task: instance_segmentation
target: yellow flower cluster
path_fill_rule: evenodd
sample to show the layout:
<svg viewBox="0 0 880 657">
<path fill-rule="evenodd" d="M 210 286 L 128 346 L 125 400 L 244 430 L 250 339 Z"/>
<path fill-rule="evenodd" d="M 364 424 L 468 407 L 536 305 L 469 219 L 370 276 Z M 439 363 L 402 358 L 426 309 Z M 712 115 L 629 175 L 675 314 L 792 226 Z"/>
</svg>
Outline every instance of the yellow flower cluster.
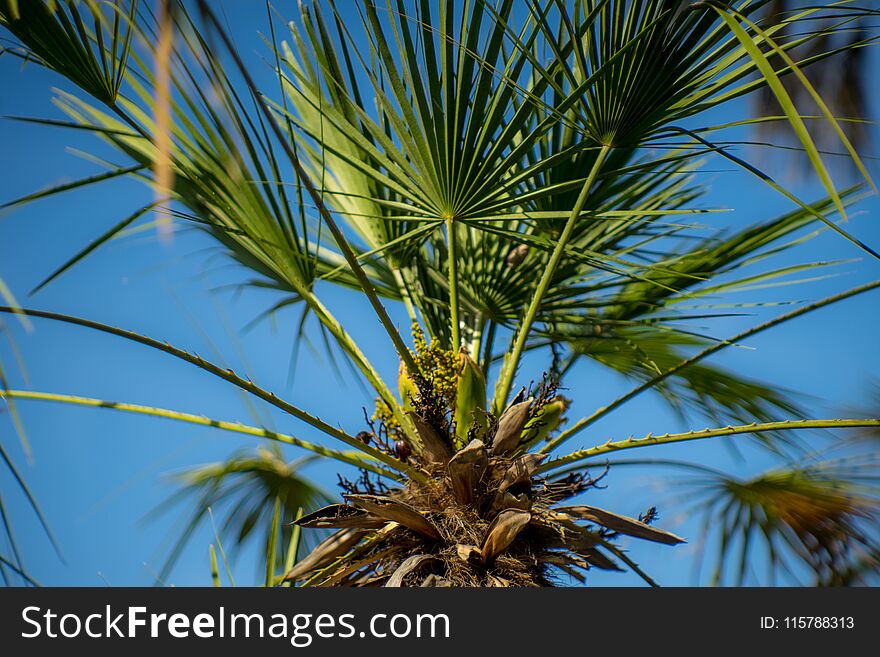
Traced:
<svg viewBox="0 0 880 657">
<path fill-rule="evenodd" d="M 459 355 L 454 351 L 443 349 L 435 339 L 429 346 L 420 326 L 414 322 L 412 328 L 412 332 L 415 348 L 414 358 L 426 382 L 430 384 L 434 392 L 443 399 L 450 410 L 454 410 L 458 385 L 459 369 Z"/>
</svg>

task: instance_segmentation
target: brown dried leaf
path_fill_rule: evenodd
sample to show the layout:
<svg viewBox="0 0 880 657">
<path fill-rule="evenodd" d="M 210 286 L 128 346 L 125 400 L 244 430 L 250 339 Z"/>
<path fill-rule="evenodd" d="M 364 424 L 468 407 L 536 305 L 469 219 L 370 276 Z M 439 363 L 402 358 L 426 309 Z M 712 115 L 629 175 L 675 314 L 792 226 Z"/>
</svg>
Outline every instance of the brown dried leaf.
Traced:
<svg viewBox="0 0 880 657">
<path fill-rule="evenodd" d="M 415 426 L 422 444 L 424 454 L 429 461 L 437 463 L 447 463 L 452 456 L 451 447 L 427 421 L 415 412 L 409 410 L 408 414 Z"/>
<path fill-rule="evenodd" d="M 505 474 L 499 486 L 499 492 L 503 492 L 516 485 L 529 481 L 538 467 L 549 455 L 545 454 L 529 453 L 516 458 L 505 472 Z"/>
<path fill-rule="evenodd" d="M 624 572 L 613 560 L 595 549 L 589 549 L 578 552 L 588 563 L 600 569 L 605 570 Z"/>
<path fill-rule="evenodd" d="M 557 513 L 551 510 L 549 514 L 553 521 L 548 527 L 552 527 L 559 540 L 546 540 L 547 546 L 553 548 L 563 548 L 575 553 L 594 560 L 589 562 L 603 569 L 620 570 L 612 561 L 603 555 L 596 552 L 595 547 L 600 544 L 601 538 L 595 533 L 575 523 L 571 517 L 561 513 Z"/>
<path fill-rule="evenodd" d="M 586 582 L 586 577 L 575 568 L 587 570 L 591 567 L 584 559 L 578 556 L 562 553 L 555 553 L 544 556 L 544 561 L 557 567 L 582 583 Z"/>
<path fill-rule="evenodd" d="M 510 580 L 497 576 L 489 574 L 487 578 L 489 587 L 510 587 L 511 585 Z"/>
<path fill-rule="evenodd" d="M 528 420 L 529 408 L 531 404 L 530 399 L 513 405 L 506 410 L 499 419 L 498 426 L 492 444 L 492 452 L 496 454 L 505 454 L 513 450 L 519 445 L 522 435 L 523 428 Z"/>
<path fill-rule="evenodd" d="M 307 528 L 342 528 L 377 529 L 385 526 L 388 521 L 380 517 L 368 513 L 353 506 L 341 504 L 333 504 L 317 510 L 300 518 L 295 524 Z"/>
<path fill-rule="evenodd" d="M 453 587 L 450 581 L 435 574 L 430 574 L 423 581 L 419 587 Z"/>
<path fill-rule="evenodd" d="M 531 513 L 518 509 L 505 509 L 498 514 L 488 528 L 480 550 L 484 562 L 490 561 L 507 548 L 531 519 Z"/>
<path fill-rule="evenodd" d="M 666 531 L 658 529 L 638 520 L 595 507 L 583 505 L 564 507 L 557 507 L 555 510 L 576 518 L 592 522 L 617 532 L 644 539 L 669 545 L 673 545 L 685 542 L 683 538 Z"/>
<path fill-rule="evenodd" d="M 582 584 L 586 583 L 586 577 L 582 573 L 578 571 L 570 565 L 563 564 L 559 564 L 557 567 Z"/>
<path fill-rule="evenodd" d="M 531 505 L 531 498 L 525 492 L 514 494 L 508 492 L 510 488 L 526 483 L 530 483 L 531 478 L 539 465 L 548 455 L 531 453 L 523 455 L 514 460 L 505 472 L 504 476 L 498 486 L 498 490 L 489 512 L 493 512 L 510 507 L 524 509 L 529 509 Z"/>
<path fill-rule="evenodd" d="M 347 499 L 371 514 L 396 522 L 425 537 L 437 541 L 442 541 L 442 537 L 435 525 L 416 509 L 408 504 L 385 497 L 373 495 L 344 495 Z"/>
<path fill-rule="evenodd" d="M 480 549 L 474 545 L 457 544 L 456 549 L 458 557 L 465 563 L 482 563 L 482 555 Z"/>
<path fill-rule="evenodd" d="M 317 587 L 330 587 L 339 585 L 346 586 L 352 585 L 351 577 L 358 574 L 361 570 L 380 561 L 389 555 L 395 552 L 396 548 L 391 547 L 380 551 L 372 553 L 365 558 L 355 561 L 345 561 L 341 563 L 339 568 L 333 572 L 327 574 L 327 577 L 316 584 Z"/>
<path fill-rule="evenodd" d="M 419 569 L 430 562 L 438 560 L 432 555 L 421 554 L 408 557 L 394 572 L 388 580 L 384 587 L 401 587 L 404 579 L 407 575 Z"/>
<path fill-rule="evenodd" d="M 350 581 L 350 585 L 353 587 L 382 587 L 389 578 L 387 575 L 379 575 L 371 572 L 356 579 Z"/>
<path fill-rule="evenodd" d="M 526 387 L 522 386 L 517 393 L 504 410 L 506 412 L 515 405 L 525 400 Z"/>
<path fill-rule="evenodd" d="M 514 508 L 529 511 L 532 505 L 532 500 L 526 493 L 522 493 L 515 495 L 509 492 L 496 495 L 490 510 L 490 514 L 499 510 L 509 508 Z"/>
<path fill-rule="evenodd" d="M 300 579 L 311 571 L 321 568 L 329 564 L 335 559 L 346 552 L 359 542 L 368 532 L 363 530 L 345 529 L 335 533 L 317 545 L 303 560 L 299 562 L 284 576 L 284 580 L 293 580 Z"/>
<path fill-rule="evenodd" d="M 601 537 L 585 528 L 576 524 L 570 517 L 560 513 L 550 512 L 554 514 L 554 520 L 560 539 L 558 543 L 552 543 L 552 547 L 563 547 L 575 554 L 567 556 L 581 555 L 589 564 L 604 570 L 623 571 L 620 567 L 608 557 L 597 550 L 596 546 L 602 542 Z"/>
<path fill-rule="evenodd" d="M 488 466 L 488 455 L 484 443 L 478 439 L 474 439 L 464 448 L 454 455 L 447 465 L 453 491 L 457 501 L 465 506 L 473 501 L 476 488 Z"/>
</svg>

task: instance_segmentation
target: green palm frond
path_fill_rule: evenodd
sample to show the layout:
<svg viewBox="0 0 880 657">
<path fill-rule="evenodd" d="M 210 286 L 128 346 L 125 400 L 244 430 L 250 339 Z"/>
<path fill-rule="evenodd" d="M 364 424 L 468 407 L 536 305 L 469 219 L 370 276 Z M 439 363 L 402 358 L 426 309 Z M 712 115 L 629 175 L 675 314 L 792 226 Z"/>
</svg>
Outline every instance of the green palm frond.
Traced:
<svg viewBox="0 0 880 657">
<path fill-rule="evenodd" d="M 819 309 L 876 289 L 880 286 L 880 281 L 874 281 L 806 305 L 778 316 L 770 320 L 741 332 L 724 340 L 718 341 L 671 367 L 662 371 L 596 411 L 591 415 L 576 422 L 564 431 L 541 450 L 546 453 L 555 448 L 602 417 L 660 383 L 723 349 L 764 331 Z"/>
<path fill-rule="evenodd" d="M 872 585 L 880 574 L 880 537 L 877 533 L 877 515 L 880 511 L 878 464 L 874 455 L 850 451 L 849 455 L 833 457 L 826 453 L 812 454 L 756 475 L 736 476 L 694 462 L 656 458 L 623 458 L 585 463 L 556 474 L 558 481 L 586 468 L 610 468 L 633 467 L 675 472 L 675 476 L 663 479 L 669 486 L 668 503 L 681 509 L 681 518 L 693 517 L 702 527 L 697 537 L 698 552 L 695 558 L 695 576 L 699 579 L 708 558 L 712 585 L 765 585 L 778 583 L 829 586 Z M 767 567 L 766 576 L 754 569 L 753 563 L 763 551 Z"/>
<path fill-rule="evenodd" d="M 23 581 L 26 585 L 39 586 L 30 575 L 24 560 L 24 556 L 18 544 L 15 528 L 12 524 L 4 499 L 4 494 L 0 490 L 0 534 L 4 539 L 5 545 L 3 550 L 9 549 L 8 558 L 0 552 L 0 578 L 5 586 L 15 585 L 15 581 Z M 25 498 L 30 509 L 36 517 L 42 529 L 59 558 L 64 561 L 60 546 L 53 533 L 47 519 L 24 477 L 13 461 L 5 446 L 0 441 L 0 459 L 12 478 L 17 488 Z M 3 396 L 4 403 L 8 402 L 8 398 Z M 5 392 L 0 389 L 0 396 Z"/>
<path fill-rule="evenodd" d="M 227 547 L 231 561 L 252 540 L 258 541 L 264 555 L 272 544 L 287 546 L 291 539 L 294 521 L 301 509 L 308 512 L 332 501 L 330 497 L 305 478 L 300 472 L 314 457 L 288 462 L 277 448 L 260 448 L 241 452 L 222 461 L 189 468 L 174 475 L 172 480 L 179 489 L 168 500 L 151 512 L 151 517 L 183 505 L 186 518 L 184 526 L 168 555 L 157 580 L 164 581 L 194 534 L 212 512 L 217 524 L 218 539 Z M 274 571 L 280 571 L 285 564 L 283 550 L 275 550 Z M 276 504 L 280 510 L 280 518 L 273 517 Z"/>
<path fill-rule="evenodd" d="M 138 7 L 138 0 L 115 0 L 111 2 L 19 2 L 4 0 L 0 6 L 0 23 L 27 47 L 23 50 L 3 49 L 27 60 L 35 61 L 60 73 L 87 93 L 111 106 L 115 105 L 125 77 L 134 34 L 134 23 Z"/>
<path fill-rule="evenodd" d="M 710 365 L 697 364 L 682 370 L 652 388 L 672 407 L 682 415 L 687 412 L 704 417 L 718 424 L 757 421 L 766 422 L 778 417 L 804 417 L 804 410 L 791 400 L 792 395 L 774 387 L 744 377 L 724 368 Z M 627 327 L 616 327 L 612 325 L 607 335 L 591 339 L 585 355 L 634 380 L 645 382 L 687 358 L 680 348 L 699 344 L 706 346 L 707 342 L 672 331 L 645 326 Z M 776 448 L 776 436 L 766 439 L 767 447 Z"/>
</svg>

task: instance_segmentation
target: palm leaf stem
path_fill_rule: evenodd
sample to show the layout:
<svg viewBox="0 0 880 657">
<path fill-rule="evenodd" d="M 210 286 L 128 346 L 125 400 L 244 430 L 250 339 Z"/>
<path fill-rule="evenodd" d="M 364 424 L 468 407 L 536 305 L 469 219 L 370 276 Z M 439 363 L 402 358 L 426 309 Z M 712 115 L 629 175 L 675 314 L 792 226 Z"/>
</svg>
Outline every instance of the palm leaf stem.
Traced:
<svg viewBox="0 0 880 657">
<path fill-rule="evenodd" d="M 25 571 L 18 567 L 12 562 L 1 555 L 0 556 L 0 562 L 6 567 L 8 567 L 34 587 L 40 587 L 40 584 L 26 573 Z"/>
<path fill-rule="evenodd" d="M 295 446 L 387 477 L 401 480 L 401 475 L 381 467 L 369 460 L 360 457 L 354 454 L 331 449 L 286 434 L 235 422 L 224 421 L 193 414 L 163 408 L 63 394 L 18 390 L 2 390 L 0 394 L 0 398 L 7 398 L 53 402 L 108 409 L 169 419 L 267 439 Z"/>
<path fill-rule="evenodd" d="M 250 381 L 237 375 L 231 370 L 225 369 L 198 356 L 149 337 L 82 318 L 62 314 L 23 308 L 14 309 L 7 306 L 0 306 L 0 312 L 17 312 L 31 316 L 65 322 L 90 328 L 122 337 L 159 350 L 174 356 L 229 382 L 331 436 L 373 457 L 400 472 L 404 472 L 416 480 L 423 480 L 424 476 L 408 465 L 381 451 L 365 444 L 356 438 L 287 402 Z"/>
<path fill-rule="evenodd" d="M 561 260 L 573 231 L 603 162 L 612 148 L 603 144 L 585 181 L 578 198 L 558 239 L 521 323 L 512 350 L 505 358 L 496 388 L 493 406 L 496 415 L 504 408 L 510 391 L 519 361 L 525 348 L 528 335 L 537 315 L 541 303 L 551 283 L 555 271 Z"/>
<path fill-rule="evenodd" d="M 610 440 L 600 445 L 576 451 L 548 462 L 538 467 L 536 473 L 548 471 L 611 452 L 651 445 L 665 444 L 723 436 L 788 430 L 809 429 L 828 429 L 874 427 L 880 427 L 880 419 L 821 419 L 819 420 L 790 420 L 715 428 L 678 433 L 670 433 L 659 435 L 648 434 L 640 438 L 632 437 L 619 441 Z"/>
<path fill-rule="evenodd" d="M 448 275 L 450 310 L 451 340 L 453 351 L 457 351 L 461 343 L 460 332 L 459 305 L 457 259 L 457 244 L 456 229 L 453 216 L 449 216 L 445 220 L 447 238 L 448 260 Z"/>
<path fill-rule="evenodd" d="M 43 513 L 32 492 L 6 450 L 0 442 L 0 459 L 7 467 L 35 514 L 46 535 L 62 563 L 66 563 L 60 545 L 51 529 L 47 519 Z"/>
</svg>

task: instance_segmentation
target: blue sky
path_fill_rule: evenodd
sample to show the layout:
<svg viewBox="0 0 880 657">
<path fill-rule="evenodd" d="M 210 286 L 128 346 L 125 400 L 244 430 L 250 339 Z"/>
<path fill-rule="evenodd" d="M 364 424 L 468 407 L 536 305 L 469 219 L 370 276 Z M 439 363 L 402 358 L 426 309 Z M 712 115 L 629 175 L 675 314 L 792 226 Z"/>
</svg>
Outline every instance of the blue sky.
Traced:
<svg viewBox="0 0 880 657">
<path fill-rule="evenodd" d="M 114 241 L 32 298 L 27 293 L 73 253 L 150 198 L 150 192 L 136 182 L 118 182 L 48 199 L 0 214 L 0 275 L 23 305 L 82 316 L 149 335 L 222 362 L 321 417 L 337 421 L 351 433 L 362 428 L 362 407 L 372 403 L 350 379 L 339 382 L 324 359 L 303 348 L 293 384 L 288 387 L 288 362 L 296 316 L 282 313 L 275 326 L 266 321 L 245 334 L 241 329 L 274 301 L 271 294 L 235 295 L 222 286 L 242 280 L 242 272 L 229 266 L 206 236 L 194 230 L 178 231 L 171 243 L 160 243 L 152 230 Z M 21 401 L 19 406 L 33 449 L 33 464 L 27 461 L 7 416 L 0 415 L 0 437 L 30 484 L 62 546 L 65 562 L 59 561 L 5 468 L 0 470 L 0 487 L 29 569 L 41 583 L 55 585 L 151 585 L 183 515 L 174 513 L 146 523 L 143 516 L 174 490 L 165 475 L 185 467 L 220 459 L 258 442 L 219 431 L 112 412 Z M 146 404 L 260 424 L 318 441 L 322 437 L 258 403 L 258 417 L 230 386 L 182 362 L 120 339 L 75 327 L 35 319 L 32 332 L 3 317 L 24 364 L 27 378 L 18 370 L 8 339 L 0 337 L 0 357 L 13 386 Z M 844 408 L 866 401 L 866 384 L 880 368 L 876 345 L 877 293 L 865 295 L 763 334 L 743 348 L 728 349 L 712 361 L 799 392 L 815 417 L 839 416 Z M 3 174 L 0 178 L 0 203 L 99 170 L 74 151 L 102 152 L 88 135 L 0 119 Z M 679 473 L 623 468 L 606 478 L 607 489 L 590 493 L 592 503 L 633 516 L 655 503 L 660 509 L 660 525 L 694 539 L 700 526 L 670 501 Z M 811 300 L 878 278 L 880 265 L 834 234 L 824 234 L 779 259 L 779 263 L 856 258 L 834 270 L 839 276 L 814 282 L 741 294 L 744 300 Z M 736 210 L 705 221 L 734 228 L 767 219 L 790 209 L 790 204 L 722 160 L 710 160 L 698 179 L 708 188 L 702 205 Z M 0 115 L 60 117 L 51 103 L 52 87 L 72 88 L 59 77 L 10 57 L 0 57 Z M 681 422 L 648 393 L 580 434 L 571 446 L 588 446 L 611 438 L 703 427 L 704 421 Z M 355 294 L 326 287 L 323 298 L 389 380 L 396 376 L 397 360 L 364 301 Z M 663 585 L 693 584 L 692 560 L 699 546 L 694 542 L 675 548 L 646 544 L 630 545 L 633 557 Z M 742 460 L 712 442 L 664 447 L 642 456 L 691 459 L 746 474 L 773 464 L 767 454 L 743 442 Z M 273 89 L 258 31 L 266 28 L 262 5 L 237 0 L 226 3 L 239 47 L 254 68 L 260 85 Z M 585 363 L 567 383 L 575 403 L 568 417 L 580 418 L 631 387 L 624 379 Z M 177 585 L 209 584 L 210 527 L 202 527 L 166 583 Z M 880 247 L 880 199 L 872 197 L 856 206 L 847 229 L 869 244 Z M 796 180 L 785 162 L 776 158 L 762 161 L 806 199 L 821 195 L 813 179 Z M 708 324 L 715 335 L 729 335 L 775 313 L 773 308 Z M 336 464 L 316 463 L 307 473 L 335 495 Z M 235 570 L 239 583 L 256 582 L 260 577 L 251 551 L 245 551 Z M 596 573 L 589 582 L 600 585 L 639 585 L 635 575 Z M 714 116 L 718 122 L 736 120 L 751 111 L 741 99 Z M 533 355 L 521 367 L 523 382 L 539 377 L 547 362 Z M 877 86 L 869 87 L 874 117 L 880 105 Z M 767 156 L 752 147 L 738 150 L 749 159 Z M 393 317 L 406 327 L 403 308 L 391 307 Z M 754 568 L 763 577 L 763 562 L 758 557 Z"/>
</svg>

